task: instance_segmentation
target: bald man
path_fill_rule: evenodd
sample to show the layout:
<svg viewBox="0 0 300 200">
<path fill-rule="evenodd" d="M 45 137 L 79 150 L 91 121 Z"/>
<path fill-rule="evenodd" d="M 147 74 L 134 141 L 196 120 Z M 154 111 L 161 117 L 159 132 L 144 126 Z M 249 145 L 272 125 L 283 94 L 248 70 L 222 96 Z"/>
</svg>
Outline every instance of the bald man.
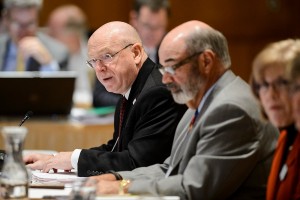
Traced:
<svg viewBox="0 0 300 200">
<path fill-rule="evenodd" d="M 91 83 L 95 82 L 93 77 L 92 79 L 93 70 L 87 67 L 86 68 L 87 52 L 87 19 L 85 13 L 78 6 L 71 4 L 67 4 L 58 7 L 51 12 L 48 19 L 48 24 L 47 29 L 50 36 L 58 40 L 67 46 L 69 50 L 70 54 L 67 67 L 67 70 L 76 71 L 77 73 L 77 77 L 75 86 L 75 90 L 73 96 L 73 100 L 76 105 L 86 104 L 90 105 L 92 102 L 92 87 Z"/>
<path fill-rule="evenodd" d="M 90 149 L 77 149 L 72 152 L 61 152 L 54 156 L 38 154 L 30 155 L 24 158 L 29 167 L 33 169 L 40 169 L 47 173 L 51 169 L 61 169 L 65 170 L 76 169 L 79 176 L 88 176 L 101 174 L 113 170 L 117 171 L 124 170 L 131 170 L 137 167 L 147 166 L 156 163 L 162 163 L 170 153 L 175 130 L 178 122 L 187 108 L 186 107 L 175 103 L 170 93 L 162 83 L 162 76 L 158 70 L 158 66 L 149 59 L 142 46 L 141 40 L 135 29 L 128 24 L 121 22 L 111 22 L 104 25 L 94 32 L 88 42 L 88 55 L 89 59 L 87 62 L 94 70 L 99 81 L 103 84 L 107 91 L 123 95 L 117 104 L 114 121 L 114 131 L 113 138 L 106 144 Z"/>
<path fill-rule="evenodd" d="M 170 31 L 163 40 L 159 50 L 160 63 L 164 66 L 159 69 L 163 75 L 163 83 L 167 85 L 177 103 L 186 104 L 189 108 L 177 127 L 171 155 L 164 163 L 136 169 L 132 171 L 124 171 L 116 174 L 124 179 L 120 181 L 108 181 L 114 180 L 114 176 L 108 174 L 93 178 L 99 180 L 97 191 L 99 194 L 108 193 L 127 193 L 138 194 L 179 196 L 181 200 L 244 199 L 265 199 L 265 189 L 271 161 L 277 138 L 278 130 L 270 124 L 264 121 L 259 107 L 247 83 L 233 73 L 230 68 L 231 62 L 225 37 L 218 31 L 200 21 L 189 21 Z"/>
</svg>

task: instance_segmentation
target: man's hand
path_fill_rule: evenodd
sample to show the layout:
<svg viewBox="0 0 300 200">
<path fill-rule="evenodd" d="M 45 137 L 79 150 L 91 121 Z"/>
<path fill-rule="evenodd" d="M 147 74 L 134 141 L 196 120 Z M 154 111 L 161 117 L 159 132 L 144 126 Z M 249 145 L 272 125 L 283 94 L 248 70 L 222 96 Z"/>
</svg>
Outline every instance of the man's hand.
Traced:
<svg viewBox="0 0 300 200">
<path fill-rule="evenodd" d="M 102 174 L 104 175 L 93 176 L 89 177 L 89 179 L 96 180 L 97 182 L 101 180 L 112 181 L 116 181 L 116 179 L 114 175 L 112 174 Z"/>
<path fill-rule="evenodd" d="M 96 193 L 97 195 L 108 194 L 119 194 L 120 185 L 120 181 L 113 181 L 99 180 L 97 184 Z"/>
<path fill-rule="evenodd" d="M 70 171 L 72 168 L 71 162 L 71 158 L 72 152 L 61 152 L 53 156 L 54 155 L 39 154 L 35 154 L 29 155 L 24 157 L 24 161 L 27 165 L 30 168 L 36 170 L 42 170 L 42 171 L 47 173 L 48 172 L 52 169 L 56 172 L 58 168 L 66 171 Z"/>
<path fill-rule="evenodd" d="M 18 46 L 19 51 L 24 59 L 29 59 L 27 58 L 32 57 L 36 60 L 42 65 L 46 65 L 51 63 L 52 59 L 52 57 L 48 50 L 46 48 L 38 38 L 33 36 L 27 36 L 29 37 L 25 37 L 20 40 Z"/>
</svg>

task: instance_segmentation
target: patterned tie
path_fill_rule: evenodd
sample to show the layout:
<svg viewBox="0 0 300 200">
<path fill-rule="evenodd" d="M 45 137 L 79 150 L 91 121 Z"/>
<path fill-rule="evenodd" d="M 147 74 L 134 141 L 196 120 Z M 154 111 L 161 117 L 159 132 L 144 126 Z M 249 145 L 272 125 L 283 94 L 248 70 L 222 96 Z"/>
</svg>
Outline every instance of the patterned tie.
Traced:
<svg viewBox="0 0 300 200">
<path fill-rule="evenodd" d="M 195 113 L 189 125 L 189 130 L 188 128 L 189 132 L 192 130 L 192 129 L 195 123 L 196 119 L 197 118 L 199 113 L 198 110 L 198 108 L 195 112 Z"/>
<path fill-rule="evenodd" d="M 123 95 L 122 97 L 120 109 L 119 122 L 119 129 L 118 140 L 119 138 L 118 147 L 118 152 L 120 149 L 120 138 L 122 126 L 124 115 L 126 107 L 127 100 Z"/>
</svg>

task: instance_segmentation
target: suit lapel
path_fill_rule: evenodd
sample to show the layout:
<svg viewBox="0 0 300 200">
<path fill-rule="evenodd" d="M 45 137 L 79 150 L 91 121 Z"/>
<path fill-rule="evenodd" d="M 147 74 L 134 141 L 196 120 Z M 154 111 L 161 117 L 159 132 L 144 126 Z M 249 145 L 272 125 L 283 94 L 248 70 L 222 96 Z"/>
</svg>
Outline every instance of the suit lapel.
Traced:
<svg viewBox="0 0 300 200">
<path fill-rule="evenodd" d="M 205 115 L 206 111 L 208 110 L 209 106 L 213 104 L 213 101 L 217 98 L 215 98 L 220 92 L 225 87 L 236 78 L 236 77 L 231 70 L 228 70 L 217 82 L 215 85 L 213 90 L 206 99 L 197 119 L 196 120 L 194 127 L 191 132 L 190 140 L 187 142 L 186 146 L 180 154 L 174 158 L 173 157 L 174 161 L 172 162 L 172 158 L 171 156 L 171 161 L 170 163 L 173 163 L 173 167 L 172 171 L 173 171 L 178 168 L 178 173 L 183 172 L 189 161 L 191 156 L 195 155 L 195 149 L 193 148 L 189 148 L 191 147 L 190 143 L 195 141 L 193 140 L 199 140 L 199 134 L 200 124 L 204 122 L 202 116 Z M 181 132 L 183 133 L 181 134 L 186 134 L 189 123 L 193 116 L 193 113 L 189 115 L 189 120 L 186 124 L 186 130 Z M 179 140 L 183 137 L 178 137 L 178 141 L 176 141 L 176 145 L 177 144 L 181 141 Z M 173 149 L 172 152 L 173 154 Z"/>
<path fill-rule="evenodd" d="M 135 102 L 139 99 L 138 98 L 139 94 L 146 88 L 147 88 L 147 80 L 150 75 L 152 71 L 155 66 L 155 63 L 154 63 L 148 58 L 144 63 L 138 74 L 138 75 L 131 88 L 128 100 L 124 114 L 123 120 L 123 124 L 119 140 L 120 140 L 120 146 L 122 146 L 122 140 L 124 137 L 124 133 L 126 133 L 125 128 L 126 130 L 127 122 L 129 122 L 131 119 L 131 115 L 133 112 Z"/>
</svg>

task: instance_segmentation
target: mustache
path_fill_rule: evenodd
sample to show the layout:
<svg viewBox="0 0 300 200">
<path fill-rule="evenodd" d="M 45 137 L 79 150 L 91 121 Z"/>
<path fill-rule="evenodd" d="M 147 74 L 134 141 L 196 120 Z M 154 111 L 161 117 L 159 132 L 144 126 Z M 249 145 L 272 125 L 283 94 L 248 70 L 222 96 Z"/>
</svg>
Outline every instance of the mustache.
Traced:
<svg viewBox="0 0 300 200">
<path fill-rule="evenodd" d="M 168 90 L 176 89 L 177 91 L 179 89 L 178 85 L 174 83 L 167 83 L 169 84 L 165 84 Z"/>
</svg>

